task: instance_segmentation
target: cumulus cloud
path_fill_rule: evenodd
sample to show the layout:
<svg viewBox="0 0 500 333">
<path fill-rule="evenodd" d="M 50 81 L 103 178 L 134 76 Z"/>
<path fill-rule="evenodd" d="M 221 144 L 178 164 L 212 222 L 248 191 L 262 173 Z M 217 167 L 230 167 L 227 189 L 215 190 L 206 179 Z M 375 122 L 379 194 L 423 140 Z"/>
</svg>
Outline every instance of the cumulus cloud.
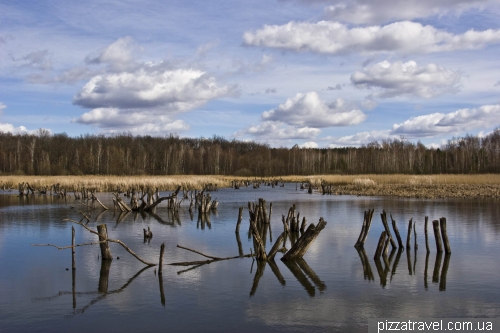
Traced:
<svg viewBox="0 0 500 333">
<path fill-rule="evenodd" d="M 362 132 L 351 135 L 336 138 L 328 137 L 325 139 L 331 142 L 327 147 L 331 148 L 350 146 L 361 146 L 361 145 L 376 141 L 380 141 L 390 139 L 395 137 L 390 130 L 382 130 L 380 131 L 376 130 L 371 131 Z"/>
<path fill-rule="evenodd" d="M 258 139 L 263 140 L 275 140 L 298 139 L 311 139 L 318 135 L 321 131 L 320 129 L 307 127 L 284 127 L 279 123 L 270 121 L 266 121 L 258 125 L 248 127 L 233 134 L 233 136 L 237 138 L 246 135 L 250 135 Z"/>
<path fill-rule="evenodd" d="M 14 134 L 23 133 L 27 133 L 28 131 L 26 127 L 22 126 L 16 127 L 12 124 L 6 123 L 0 123 L 0 132 L 9 132 Z"/>
<path fill-rule="evenodd" d="M 238 87 L 233 85 L 220 85 L 214 76 L 193 68 L 174 68 L 166 62 L 137 62 L 135 54 L 139 48 L 129 36 L 118 40 L 103 50 L 99 54 L 85 59 L 90 64 L 105 64 L 105 67 L 97 67 L 98 71 L 88 81 L 73 98 L 73 103 L 82 107 L 92 109 L 72 121 L 75 122 L 97 126 L 107 133 L 111 133 L 127 131 L 132 133 L 145 134 L 186 131 L 190 126 L 184 121 L 174 119 L 179 113 L 189 111 L 201 106 L 211 100 L 225 96 L 233 95 L 238 93 Z M 65 80 L 82 77 L 89 74 L 88 70 L 75 70 L 60 79 Z"/>
<path fill-rule="evenodd" d="M 167 132 L 181 132 L 189 129 L 189 125 L 185 122 L 181 120 L 172 120 L 172 118 L 163 114 L 161 110 L 146 110 L 148 111 L 133 109 L 103 108 L 97 108 L 85 113 L 78 118 L 71 121 L 83 124 L 98 126 L 105 133 L 109 134 L 116 133 L 129 132 L 133 134 L 163 134 Z"/>
<path fill-rule="evenodd" d="M 393 125 L 392 129 L 388 130 L 376 130 L 368 132 L 362 132 L 351 135 L 340 137 L 327 137 L 323 140 L 330 141 L 329 147 L 358 146 L 376 141 L 381 141 L 391 139 L 398 139 L 402 136 L 411 139 L 427 137 L 436 137 L 442 135 L 457 134 L 479 128 L 489 128 L 499 124 L 500 114 L 500 105 L 485 105 L 475 108 L 467 108 L 444 114 L 442 113 L 436 113 L 413 117 L 401 123 Z M 480 131 L 479 136 L 484 135 L 484 131 Z"/>
<path fill-rule="evenodd" d="M 480 8 L 491 3 L 498 2 L 494 0 L 416 0 L 402 1 L 380 0 L 354 0 L 342 2 L 335 0 L 329 0 L 324 2 L 329 5 L 325 10 L 326 14 L 330 19 L 345 22 L 357 24 L 370 24 L 383 23 L 395 20 L 410 20 L 449 13 L 459 13 L 465 10 L 473 8 Z"/>
<path fill-rule="evenodd" d="M 135 62 L 136 56 L 139 52 L 140 48 L 135 42 L 132 37 L 128 36 L 126 37 L 120 38 L 105 48 L 96 55 L 89 56 L 84 60 L 89 64 L 105 64 L 115 71 L 129 70 L 137 65 Z"/>
<path fill-rule="evenodd" d="M 415 117 L 409 119 L 402 123 L 393 125 L 392 134 L 402 134 L 414 137 L 427 137 L 442 134 L 457 133 L 483 127 L 490 127 L 495 124 L 499 124 L 500 114 L 500 105 L 486 105 L 476 108 L 464 108 L 447 114 L 437 113 Z"/>
<path fill-rule="evenodd" d="M 404 54 L 442 52 L 471 49 L 479 49 L 491 44 L 500 43 L 500 29 L 490 29 L 483 31 L 470 30 L 462 34 L 454 34 L 437 29 L 432 26 L 408 21 L 395 22 L 384 26 L 350 27 L 339 22 L 321 21 L 316 23 L 292 21 L 283 25 L 266 25 L 261 29 L 254 32 L 244 32 L 243 39 L 245 44 L 251 46 L 258 46 L 298 51 L 307 51 L 325 54 L 338 55 L 354 53 L 379 53 L 396 52 Z"/>
<path fill-rule="evenodd" d="M 74 103 L 87 108 L 107 107 L 128 108 L 146 108 L 161 107 L 167 112 L 179 112 L 190 110 L 203 104 L 212 99 L 228 95 L 234 92 L 235 87 L 223 86 L 218 85 L 215 78 L 206 74 L 202 71 L 193 69 L 184 69 L 157 71 L 148 71 L 146 67 L 134 72 L 124 72 L 98 75 L 89 80 L 89 81 L 74 98 Z"/>
<path fill-rule="evenodd" d="M 447 93 L 453 93 L 458 91 L 461 78 L 460 72 L 450 70 L 432 63 L 425 66 L 417 66 L 416 61 L 409 61 L 404 63 L 398 62 L 391 63 L 387 61 L 383 61 L 356 72 L 351 77 L 351 81 L 357 88 L 377 88 L 381 90 L 372 95 L 375 97 L 390 98 L 405 95 L 415 96 L 423 98 L 430 98 Z"/>
<path fill-rule="evenodd" d="M 309 92 L 304 94 L 298 93 L 295 97 L 287 99 L 285 103 L 281 104 L 276 108 L 262 113 L 262 119 L 270 121 L 279 121 L 291 125 L 301 127 L 314 127 L 318 128 L 336 126 L 345 126 L 358 124 L 366 119 L 366 115 L 360 110 L 348 110 L 345 101 L 339 98 L 335 102 L 328 104 L 321 100 L 319 96 L 316 92 Z"/>
</svg>

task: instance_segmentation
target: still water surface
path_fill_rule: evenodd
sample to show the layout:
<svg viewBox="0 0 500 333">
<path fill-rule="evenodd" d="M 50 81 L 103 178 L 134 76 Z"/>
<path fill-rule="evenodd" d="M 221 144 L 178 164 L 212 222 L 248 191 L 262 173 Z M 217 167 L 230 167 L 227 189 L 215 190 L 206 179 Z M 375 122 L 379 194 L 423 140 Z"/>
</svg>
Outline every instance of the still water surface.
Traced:
<svg viewBox="0 0 500 333">
<path fill-rule="evenodd" d="M 98 208 L 88 212 L 91 216 L 89 227 L 95 229 L 97 224 L 107 223 L 109 237 L 121 240 L 144 259 L 157 262 L 162 241 L 166 246 L 164 263 L 206 259 L 199 255 L 176 247 L 177 244 L 219 257 L 237 256 L 239 251 L 235 228 L 239 208 L 261 197 L 274 204 L 271 228 L 266 237 L 268 251 L 282 230 L 281 217 L 294 202 L 301 215 L 315 224 L 321 216 L 329 223 L 306 253 L 303 261 L 286 265 L 276 256 L 276 267 L 254 263 L 248 258 L 217 262 L 184 272 L 188 267 L 164 265 L 161 280 L 153 268 L 147 268 L 117 244 L 110 244 L 114 258 L 109 267 L 101 267 L 98 245 L 77 247 L 74 286 L 71 265 L 71 250 L 58 250 L 53 247 L 34 247 L 30 244 L 53 244 L 61 246 L 71 245 L 71 223 L 62 221 L 66 218 L 80 220 L 79 210 L 87 211 L 86 207 L 74 201 L 38 195 L 20 198 L 13 192 L 0 193 L 0 332 L 101 332 L 108 331 L 131 332 L 139 331 L 210 332 L 366 332 L 368 318 L 500 317 L 499 271 L 500 229 L 500 205 L 496 200 L 429 200 L 374 197 L 328 196 L 297 190 L 294 184 L 286 184 L 285 188 L 223 189 L 211 194 L 220 201 L 218 210 L 210 214 L 210 222 L 202 223 L 190 215 L 185 202 L 179 214 L 181 221 L 171 221 L 165 207 L 158 207 L 155 215 L 130 213 L 125 216 Z M 383 226 L 380 219 L 382 209 L 392 214 L 404 240 L 410 217 L 417 223 L 418 251 L 393 252 L 388 264 L 374 262 L 373 257 Z M 424 218 L 427 214 L 431 220 L 446 216 L 452 256 L 437 255 L 431 225 L 429 229 L 430 255 L 426 255 L 424 235 Z M 364 210 L 375 208 L 373 222 L 365 247 L 368 265 L 362 266 L 362 255 L 354 247 L 360 231 Z M 248 212 L 245 208 L 240 238 L 244 254 L 249 253 L 253 243 L 248 237 Z M 97 237 L 75 224 L 77 244 L 95 241 Z M 141 231 L 149 226 L 153 232 L 152 241 L 144 242 Z M 112 207 L 111 194 L 102 193 L 97 195 L 107 207 Z"/>
</svg>

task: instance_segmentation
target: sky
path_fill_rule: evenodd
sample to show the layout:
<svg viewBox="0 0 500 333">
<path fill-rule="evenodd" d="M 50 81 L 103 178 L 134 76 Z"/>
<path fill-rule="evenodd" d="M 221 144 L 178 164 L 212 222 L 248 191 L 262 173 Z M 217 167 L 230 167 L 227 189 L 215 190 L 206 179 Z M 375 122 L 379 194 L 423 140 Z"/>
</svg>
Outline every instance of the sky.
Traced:
<svg viewBox="0 0 500 333">
<path fill-rule="evenodd" d="M 105 135 L 122 134 L 208 138 L 218 135 L 227 139 L 250 140 L 268 144 L 272 147 L 306 147 L 319 148 L 355 146 L 392 139 L 402 139 L 436 148 L 454 138 L 468 135 L 485 136 L 500 126 L 500 0 L 346 0 L 270 0 L 224 1 L 96 0 L 76 1 L 54 0 L 0 1 L 0 132 L 35 133 L 41 128 L 73 137 L 88 134 Z"/>
</svg>

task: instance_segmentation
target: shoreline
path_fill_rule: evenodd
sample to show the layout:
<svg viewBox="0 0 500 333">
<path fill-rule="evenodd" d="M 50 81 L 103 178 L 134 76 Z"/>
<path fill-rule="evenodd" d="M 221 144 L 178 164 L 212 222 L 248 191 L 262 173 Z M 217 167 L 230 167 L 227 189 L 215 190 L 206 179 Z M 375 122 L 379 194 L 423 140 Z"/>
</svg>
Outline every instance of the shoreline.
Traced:
<svg viewBox="0 0 500 333">
<path fill-rule="evenodd" d="M 266 177 L 262 178 L 209 175 L 197 176 L 191 175 L 157 176 L 96 176 L 92 175 L 84 176 L 0 176 L 0 189 L 16 191 L 19 183 L 28 182 L 33 188 L 40 188 L 58 183 L 69 192 L 85 187 L 95 189 L 99 192 L 112 192 L 119 188 L 122 192 L 132 187 L 138 188 L 143 187 L 157 188 L 162 191 L 171 191 L 180 186 L 188 190 L 200 190 L 210 183 L 220 188 L 230 188 L 233 181 L 245 181 L 249 183 L 260 182 L 265 184 L 272 181 L 282 183 L 297 183 L 306 185 L 311 184 L 315 193 L 321 193 L 321 183 L 331 185 L 332 195 L 381 196 L 413 198 L 500 198 L 500 174 L 462 175 L 403 175 L 397 174 L 395 175 L 325 175 L 303 176 Z"/>
</svg>

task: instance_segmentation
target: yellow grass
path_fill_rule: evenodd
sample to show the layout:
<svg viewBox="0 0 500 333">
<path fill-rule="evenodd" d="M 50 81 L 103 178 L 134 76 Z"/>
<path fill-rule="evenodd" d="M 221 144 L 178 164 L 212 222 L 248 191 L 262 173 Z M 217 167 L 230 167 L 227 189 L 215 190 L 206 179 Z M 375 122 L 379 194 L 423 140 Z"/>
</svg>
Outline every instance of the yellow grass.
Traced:
<svg viewBox="0 0 500 333">
<path fill-rule="evenodd" d="M 189 175 L 178 175 L 174 176 L 0 176 L 0 188 L 17 188 L 18 183 L 27 182 L 35 188 L 58 183 L 69 190 L 80 188 L 84 186 L 88 188 L 95 188 L 99 191 L 114 191 L 118 186 L 123 190 L 132 187 L 137 188 L 141 186 L 154 188 L 158 187 L 161 190 L 173 190 L 179 185 L 186 189 L 202 189 L 205 184 L 216 184 L 219 188 L 231 186 L 231 181 L 236 179 L 253 181 L 257 178 L 251 177 L 217 176 L 207 175 L 203 176 Z M 399 174 L 391 175 L 372 175 L 326 175 L 304 176 L 289 176 L 264 178 L 264 180 L 278 179 L 288 182 L 310 182 L 317 187 L 323 181 L 335 185 L 354 185 L 358 187 L 372 187 L 379 184 L 426 185 L 454 185 L 458 184 L 471 185 L 500 185 L 500 174 L 462 175 L 424 175 L 420 176 Z"/>
<path fill-rule="evenodd" d="M 83 187 L 90 188 L 94 188 L 98 191 L 104 192 L 109 191 L 115 191 L 118 187 L 123 191 L 132 187 L 137 188 L 144 187 L 157 188 L 160 190 L 173 190 L 180 186 L 187 190 L 196 189 L 201 189 L 207 184 L 215 184 L 220 188 L 230 186 L 230 179 L 226 177 L 212 176 L 0 176 L 0 188 L 17 188 L 18 183 L 27 182 L 34 188 L 39 188 L 58 183 L 63 187 L 69 190 L 75 190 Z"/>
</svg>

